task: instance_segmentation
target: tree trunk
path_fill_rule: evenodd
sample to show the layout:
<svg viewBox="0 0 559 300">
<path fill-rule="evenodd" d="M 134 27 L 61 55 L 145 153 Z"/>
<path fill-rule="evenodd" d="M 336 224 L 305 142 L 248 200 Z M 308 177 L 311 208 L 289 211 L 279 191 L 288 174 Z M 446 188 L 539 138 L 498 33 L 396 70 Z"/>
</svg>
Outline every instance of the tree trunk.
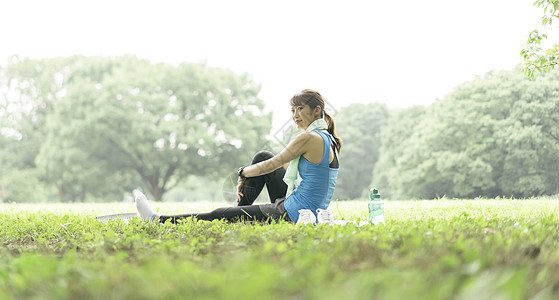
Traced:
<svg viewBox="0 0 559 300">
<path fill-rule="evenodd" d="M 79 199 L 81 203 L 84 203 L 85 201 L 86 194 L 86 190 L 84 186 L 82 186 L 80 191 L 80 195 Z"/>
<path fill-rule="evenodd" d="M 165 190 L 158 187 L 154 187 L 150 188 L 150 193 L 154 198 L 155 201 L 160 202 L 161 202 L 162 198 L 162 196 L 165 192 Z"/>
<path fill-rule="evenodd" d="M 0 203 L 4 203 L 5 193 L 5 188 L 4 184 L 0 182 Z"/>
<path fill-rule="evenodd" d="M 64 201 L 65 196 L 66 192 L 65 188 L 62 186 L 58 186 L 58 201 L 59 203 L 63 203 Z"/>
</svg>

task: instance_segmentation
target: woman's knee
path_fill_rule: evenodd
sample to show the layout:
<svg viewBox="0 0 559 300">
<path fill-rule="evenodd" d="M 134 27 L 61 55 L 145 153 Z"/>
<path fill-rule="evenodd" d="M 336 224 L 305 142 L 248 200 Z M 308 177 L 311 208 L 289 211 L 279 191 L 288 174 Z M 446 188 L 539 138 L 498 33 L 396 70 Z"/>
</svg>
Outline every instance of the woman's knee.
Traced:
<svg viewBox="0 0 559 300">
<path fill-rule="evenodd" d="M 264 151 L 260 151 L 255 154 L 252 161 L 252 164 L 255 164 L 269 159 L 275 156 L 274 155 L 274 154 L 269 151 L 268 151 L 262 150 Z"/>
</svg>

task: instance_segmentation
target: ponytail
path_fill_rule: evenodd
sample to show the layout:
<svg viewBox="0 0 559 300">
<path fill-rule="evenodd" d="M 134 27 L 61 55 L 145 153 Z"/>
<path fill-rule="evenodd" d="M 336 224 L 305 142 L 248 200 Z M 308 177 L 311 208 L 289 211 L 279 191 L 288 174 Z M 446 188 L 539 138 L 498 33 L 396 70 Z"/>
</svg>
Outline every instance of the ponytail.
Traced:
<svg viewBox="0 0 559 300">
<path fill-rule="evenodd" d="M 337 148 L 338 152 L 340 152 L 342 144 L 342 139 L 338 136 L 337 136 L 335 124 L 333 117 L 326 112 L 324 111 L 324 118 L 328 126 L 328 127 L 327 131 L 332 135 L 337 144 Z"/>
</svg>

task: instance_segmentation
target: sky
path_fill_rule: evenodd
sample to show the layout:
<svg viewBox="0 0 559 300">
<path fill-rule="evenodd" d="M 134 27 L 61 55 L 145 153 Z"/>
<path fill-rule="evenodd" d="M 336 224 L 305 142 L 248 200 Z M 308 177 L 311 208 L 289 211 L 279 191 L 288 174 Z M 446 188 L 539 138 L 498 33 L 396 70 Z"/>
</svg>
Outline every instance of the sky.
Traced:
<svg viewBox="0 0 559 300">
<path fill-rule="evenodd" d="M 520 51 L 530 32 L 538 27 L 542 12 L 532 6 L 534 0 L 414 0 L 386 1 L 370 0 L 318 1 L 292 0 L 276 1 L 254 0 L 155 1 L 103 0 L 19 0 L 0 3 L 0 64 L 5 65 L 10 55 L 36 58 L 66 56 L 78 54 L 112 56 L 131 54 L 157 62 L 205 62 L 209 65 L 252 75 L 255 82 L 261 85 L 260 97 L 274 113 L 274 127 L 279 127 L 290 118 L 289 98 L 304 88 L 316 89 L 325 97 L 331 113 L 351 103 L 383 102 L 392 108 L 428 105 L 448 94 L 458 85 L 490 71 L 509 70 L 521 63 Z"/>
</svg>

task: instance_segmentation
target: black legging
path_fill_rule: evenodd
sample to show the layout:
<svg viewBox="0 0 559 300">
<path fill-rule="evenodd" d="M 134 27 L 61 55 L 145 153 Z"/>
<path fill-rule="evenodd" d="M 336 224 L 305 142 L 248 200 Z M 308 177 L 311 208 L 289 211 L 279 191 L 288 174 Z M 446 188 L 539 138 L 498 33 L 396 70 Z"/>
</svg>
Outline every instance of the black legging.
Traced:
<svg viewBox="0 0 559 300">
<path fill-rule="evenodd" d="M 252 205 L 260 194 L 265 184 L 266 185 L 271 203 L 275 203 L 277 198 L 278 199 L 285 197 L 287 190 L 287 186 L 283 180 L 286 170 L 282 167 L 270 173 L 255 177 L 251 177 L 246 179 L 242 190 L 243 196 L 238 204 L 239 206 Z M 274 156 L 270 151 L 259 151 L 254 157 L 251 164 L 255 164 L 270 159 Z"/>
<path fill-rule="evenodd" d="M 230 222 L 247 221 L 266 221 L 282 219 L 289 220 L 282 203 L 287 191 L 287 185 L 284 183 L 283 178 L 286 171 L 282 166 L 280 168 L 270 173 L 255 177 L 251 177 L 246 179 L 242 190 L 243 196 L 237 206 L 218 208 L 208 213 L 197 213 L 174 215 L 160 215 L 160 222 L 164 223 L 167 219 L 174 223 L 181 219 L 192 217 L 202 220 L 208 220 L 223 219 Z M 270 198 L 271 204 L 259 205 L 252 205 L 263 189 L 265 184 Z M 254 157 L 251 164 L 255 164 L 262 161 L 268 160 L 274 156 L 271 152 L 265 151 L 260 151 Z"/>
</svg>

